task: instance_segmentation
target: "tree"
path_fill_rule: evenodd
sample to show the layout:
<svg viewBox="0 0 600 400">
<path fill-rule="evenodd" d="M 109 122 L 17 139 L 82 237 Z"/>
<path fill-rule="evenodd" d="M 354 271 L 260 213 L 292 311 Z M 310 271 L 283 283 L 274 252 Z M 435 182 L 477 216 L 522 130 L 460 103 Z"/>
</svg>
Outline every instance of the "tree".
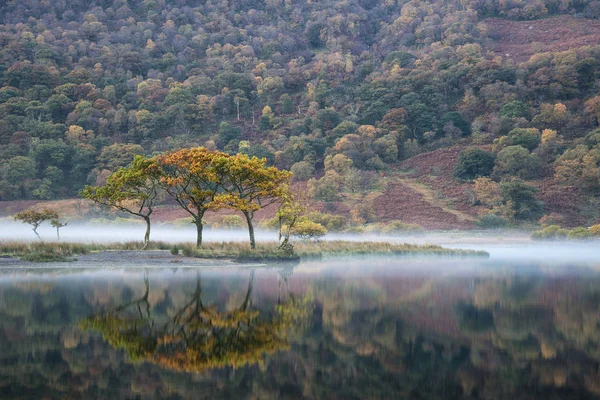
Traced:
<svg viewBox="0 0 600 400">
<path fill-rule="evenodd" d="M 266 159 L 260 159 L 256 157 L 251 158 L 244 154 L 238 154 L 234 156 L 221 156 L 215 161 L 217 174 L 223 178 L 222 185 L 223 192 L 214 196 L 215 208 L 226 207 L 241 211 L 245 216 L 249 232 L 251 248 L 255 250 L 256 246 L 253 223 L 253 219 L 256 211 L 280 201 L 287 195 L 292 174 L 289 172 L 266 166 Z"/>
<path fill-rule="evenodd" d="M 18 221 L 32 225 L 32 230 L 41 241 L 41 238 L 37 231 L 38 227 L 45 221 L 49 220 L 58 219 L 58 215 L 56 211 L 45 208 L 40 211 L 36 210 L 29 210 L 21 212 L 15 214 L 13 218 Z"/>
<path fill-rule="evenodd" d="M 52 219 L 50 223 L 51 223 L 52 226 L 56 228 L 57 234 L 57 238 L 60 242 L 60 238 L 59 229 L 68 225 L 68 223 L 63 223 L 58 219 Z"/>
<path fill-rule="evenodd" d="M 478 148 L 465 149 L 460 153 L 458 162 L 455 166 L 454 171 L 454 175 L 458 178 L 467 180 L 474 179 L 479 177 L 488 176 L 492 173 L 496 156 L 492 153 Z"/>
<path fill-rule="evenodd" d="M 276 216 L 278 221 L 279 249 L 292 253 L 293 251 L 293 246 L 290 242 L 290 237 L 300 217 L 306 212 L 307 208 L 303 200 L 299 199 L 300 195 L 289 191 L 282 196 L 282 200 Z"/>
<path fill-rule="evenodd" d="M 538 189 L 530 185 L 519 179 L 511 179 L 513 180 L 501 182 L 499 186 L 500 190 L 500 195 L 504 204 L 512 204 L 515 219 L 528 220 L 537 219 L 542 215 L 544 210 L 543 203 L 539 201 L 536 197 Z"/>
<path fill-rule="evenodd" d="M 523 179 L 531 179 L 539 176 L 541 165 L 541 161 L 538 156 L 529 152 L 528 150 L 521 146 L 508 146 L 499 152 L 496 158 L 494 170 L 494 176 L 501 176 L 505 175 L 516 176 Z"/>
<path fill-rule="evenodd" d="M 98 187 L 86 186 L 82 192 L 83 196 L 99 204 L 115 208 L 121 211 L 143 218 L 146 224 L 146 231 L 144 237 L 144 250 L 148 247 L 150 239 L 151 218 L 161 185 L 161 172 L 154 160 L 145 158 L 137 155 L 128 167 L 121 168 L 108 177 L 105 185 Z"/>
<path fill-rule="evenodd" d="M 173 197 L 180 207 L 192 216 L 193 222 L 197 228 L 197 236 L 196 244 L 199 248 L 202 244 L 203 218 L 206 212 L 220 207 L 214 199 L 223 188 L 224 178 L 228 171 L 227 167 L 217 169 L 217 160 L 223 165 L 231 156 L 221 152 L 209 150 L 203 147 L 185 149 L 155 157 L 155 160 L 161 168 L 163 174 L 161 180 L 162 185 L 169 195 Z"/>
</svg>

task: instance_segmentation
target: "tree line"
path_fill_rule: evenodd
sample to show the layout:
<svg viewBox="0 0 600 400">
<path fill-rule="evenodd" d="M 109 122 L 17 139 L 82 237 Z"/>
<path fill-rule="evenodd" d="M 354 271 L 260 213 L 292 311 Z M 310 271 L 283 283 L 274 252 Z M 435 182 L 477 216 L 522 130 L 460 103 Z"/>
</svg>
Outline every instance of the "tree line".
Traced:
<svg viewBox="0 0 600 400">
<path fill-rule="evenodd" d="M 202 147 L 194 147 L 166 153 L 150 158 L 137 155 L 129 166 L 121 168 L 107 178 L 105 185 L 93 186 L 86 186 L 82 193 L 84 197 L 93 201 L 142 218 L 146 224 L 146 230 L 144 238 L 144 249 L 150 241 L 151 223 L 151 216 L 158 202 L 165 194 L 172 199 L 191 216 L 197 230 L 196 246 L 201 247 L 203 238 L 204 216 L 206 212 L 227 209 L 239 211 L 244 215 L 248 228 L 251 248 L 256 249 L 254 226 L 254 218 L 257 211 L 276 203 L 288 206 L 293 200 L 293 195 L 290 190 L 290 180 L 292 176 L 290 172 L 266 165 L 266 160 L 242 154 L 231 155 Z"/>
</svg>

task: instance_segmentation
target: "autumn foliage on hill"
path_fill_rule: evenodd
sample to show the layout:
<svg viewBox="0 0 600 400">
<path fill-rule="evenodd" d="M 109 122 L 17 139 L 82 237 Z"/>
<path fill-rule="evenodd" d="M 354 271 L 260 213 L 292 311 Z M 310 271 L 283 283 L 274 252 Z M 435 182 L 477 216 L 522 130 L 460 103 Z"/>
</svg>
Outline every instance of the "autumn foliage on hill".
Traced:
<svg viewBox="0 0 600 400">
<path fill-rule="evenodd" d="M 456 144 L 494 144 L 495 167 L 491 176 L 497 183 L 515 178 L 531 180 L 555 178 L 560 185 L 576 186 L 593 200 L 598 162 L 595 145 L 585 138 L 599 126 L 600 104 L 598 81 L 600 49 L 592 39 L 559 44 L 552 26 L 572 39 L 577 31 L 594 38 L 600 29 L 594 19 L 600 16 L 599 3 L 540 0 L 488 2 L 480 1 L 317 1 L 297 2 L 274 0 L 225 3 L 216 1 L 73 1 L 67 2 L 4 2 L 0 9 L 0 199 L 58 199 L 76 196 L 85 185 L 103 185 L 109 175 L 135 158 L 199 145 L 231 154 L 241 153 L 266 159 L 268 164 L 294 172 L 296 182 L 306 182 L 313 199 L 328 203 L 349 199 L 368 204 L 368 193 L 385 188 L 380 174 L 392 172 L 398 161 Z M 513 23 L 527 48 L 513 56 L 508 26 Z M 368 212 L 356 218 L 368 221 Z"/>
</svg>

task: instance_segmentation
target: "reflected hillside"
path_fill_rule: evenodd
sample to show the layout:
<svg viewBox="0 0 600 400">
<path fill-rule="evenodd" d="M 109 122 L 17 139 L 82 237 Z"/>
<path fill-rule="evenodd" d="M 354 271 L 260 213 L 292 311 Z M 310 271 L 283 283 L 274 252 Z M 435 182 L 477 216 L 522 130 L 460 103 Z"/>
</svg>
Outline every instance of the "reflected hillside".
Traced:
<svg viewBox="0 0 600 400">
<path fill-rule="evenodd" d="M 348 260 L 340 264 L 303 263 L 297 267 L 226 270 L 155 270 L 147 272 L 93 272 L 63 275 L 22 275 L 0 281 L 0 398 L 145 398 L 336 399 L 386 399 L 390 398 L 441 399 L 569 399 L 600 398 L 600 274 L 590 269 L 565 265 L 561 270 L 538 265 L 483 266 L 477 262 L 436 261 Z"/>
</svg>

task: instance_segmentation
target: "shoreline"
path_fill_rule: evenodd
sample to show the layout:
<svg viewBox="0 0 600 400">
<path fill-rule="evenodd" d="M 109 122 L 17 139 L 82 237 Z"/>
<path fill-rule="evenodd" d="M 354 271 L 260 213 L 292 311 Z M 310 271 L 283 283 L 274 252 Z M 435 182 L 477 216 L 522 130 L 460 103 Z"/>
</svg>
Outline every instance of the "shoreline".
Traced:
<svg viewBox="0 0 600 400">
<path fill-rule="evenodd" d="M 151 243 L 150 249 L 141 250 L 142 244 L 137 242 L 117 243 L 107 245 L 68 243 L 42 243 L 0 242 L 0 269 L 15 267 L 25 267 L 39 265 L 60 265 L 66 267 L 84 264 L 103 266 L 145 265 L 167 267 L 171 265 L 177 267 L 189 266 L 194 267 L 226 265 L 239 266 L 255 263 L 265 264 L 294 263 L 305 261 L 351 258 L 388 257 L 401 259 L 417 257 L 466 258 L 488 258 L 490 254 L 485 251 L 469 250 L 443 247 L 436 245 L 398 244 L 383 242 L 368 242 L 331 241 L 327 242 L 295 242 L 294 253 L 286 253 L 277 249 L 276 243 L 258 243 L 257 249 L 251 250 L 247 244 L 228 242 L 206 244 L 199 249 L 189 243 L 171 245 L 166 243 Z"/>
</svg>

